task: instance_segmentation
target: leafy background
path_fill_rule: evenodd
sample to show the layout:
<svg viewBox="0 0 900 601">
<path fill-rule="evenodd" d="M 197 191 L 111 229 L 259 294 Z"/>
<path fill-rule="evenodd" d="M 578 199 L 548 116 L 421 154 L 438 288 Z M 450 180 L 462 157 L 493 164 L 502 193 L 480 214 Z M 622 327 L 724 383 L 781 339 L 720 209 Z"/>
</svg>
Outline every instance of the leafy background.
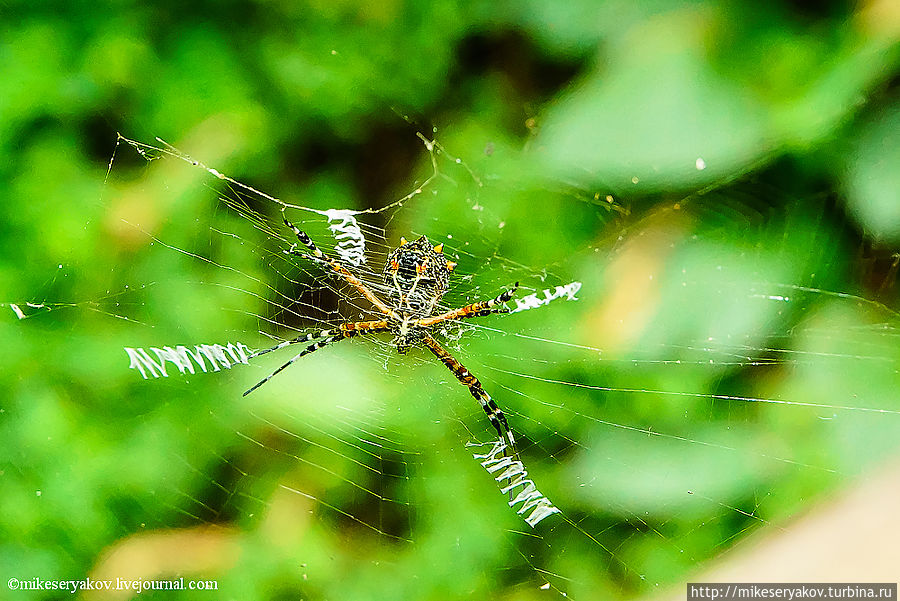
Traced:
<svg viewBox="0 0 900 601">
<path fill-rule="evenodd" d="M 0 378 L 0 561 L 6 577 L 80 578 L 87 574 L 191 575 L 218 579 L 223 598 L 529 598 L 545 595 L 533 564 L 572 580 L 553 584 L 576 598 L 638 596 L 678 582 L 760 525 L 730 505 L 777 524 L 890 454 L 896 443 L 896 416 L 853 412 L 826 423 L 816 411 L 709 401 L 712 394 L 898 410 L 895 279 L 900 238 L 900 108 L 896 91 L 900 13 L 894 2 L 399 2 L 259 2 L 4 4 L 0 38 L 0 302 L 59 303 L 22 321 L 8 308 L 0 322 L 4 363 Z M 159 136 L 255 188 L 314 207 L 381 207 L 409 192 L 431 169 L 417 130 L 430 135 L 434 125 L 440 142 L 484 182 L 476 200 L 489 211 L 472 211 L 474 189 L 464 170 L 446 167 L 460 187 L 439 181 L 437 201 L 417 205 L 385 226 L 390 241 L 406 231 L 452 231 L 482 244 L 474 256 L 498 256 L 584 282 L 583 300 L 516 321 L 519 331 L 603 349 L 602 360 L 556 346 L 483 335 L 461 349 L 475 367 L 532 373 L 536 381 L 489 371 L 492 382 L 570 409 L 583 420 L 536 403 L 520 410 L 525 435 L 556 458 L 542 489 L 567 490 L 572 515 L 613 552 L 576 537 L 543 547 L 505 535 L 519 526 L 459 447 L 460 431 L 428 417 L 444 403 L 469 402 L 432 367 L 417 376 L 390 377 L 357 346 L 298 380 L 273 383 L 264 407 L 237 400 L 246 383 L 240 376 L 146 383 L 124 368 L 122 347 L 219 340 L 258 329 L 259 302 L 227 294 L 230 272 L 161 248 L 140 231 L 264 280 L 275 280 L 255 254 L 215 242 L 211 221 L 265 245 L 249 223 L 221 208 L 194 170 L 151 164 L 122 146 L 107 177 L 117 132 L 145 142 Z M 347 487 L 303 470 L 299 455 L 373 487 L 386 486 L 346 465 L 274 439 L 254 412 L 304 433 L 303 412 L 355 402 L 363 414 L 375 402 L 407 409 L 384 422 L 397 431 L 399 465 L 415 467 L 397 495 L 413 501 L 398 542 L 316 516 L 316 507 L 276 486 L 296 479 L 354 515 L 371 516 Z M 730 444 L 742 452 L 726 454 L 665 440 L 646 444 L 595 419 Z M 748 363 L 775 358 L 772 369 L 744 369 L 721 359 L 735 339 L 745 344 Z M 761 452 L 832 468 L 834 472 L 759 466 Z M 490 291 L 508 283 L 504 269 L 470 263 L 461 272 L 478 271 Z M 780 291 L 794 301 L 782 312 L 751 298 Z M 693 391 L 688 399 L 622 392 L 634 389 Z M 236 432 L 271 441 L 267 453 L 256 454 Z M 573 450 L 526 421 L 585 443 Z M 552 380 L 609 387 L 603 394 L 550 384 Z M 720 504 L 684 499 L 689 488 L 703 489 Z M 711 354 L 716 365 L 675 368 Z M 416 386 L 429 401 L 408 403 Z M 788 361 L 787 351 L 821 359 Z M 622 361 L 637 357 L 639 369 L 622 369 Z"/>
</svg>

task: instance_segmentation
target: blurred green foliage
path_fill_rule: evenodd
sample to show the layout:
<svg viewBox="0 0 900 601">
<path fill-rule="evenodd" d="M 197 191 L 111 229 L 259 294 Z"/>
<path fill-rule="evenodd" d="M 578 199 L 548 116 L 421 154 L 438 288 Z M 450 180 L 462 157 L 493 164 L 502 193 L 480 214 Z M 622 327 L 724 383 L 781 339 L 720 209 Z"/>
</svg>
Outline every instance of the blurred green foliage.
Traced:
<svg viewBox="0 0 900 601">
<path fill-rule="evenodd" d="M 90 574 L 217 578 L 220 591 L 185 598 L 543 598 L 546 580 L 575 599 L 635 596 L 677 583 L 749 531 L 785 520 L 823 493 L 840 487 L 893 450 L 897 439 L 897 255 L 900 236 L 897 73 L 900 12 L 891 1 L 843 2 L 401 2 L 135 2 L 5 2 L 0 30 L 0 303 L 0 344 L 5 357 L 0 384 L 0 560 L 6 578 L 78 579 Z M 206 173 L 175 160 L 145 162 L 115 134 L 151 143 L 158 135 L 218 170 L 286 201 L 319 208 L 379 208 L 412 192 L 433 170 L 418 132 L 437 139 L 449 154 L 435 154 L 442 175 L 402 209 L 371 215 L 371 226 L 385 227 L 388 244 L 409 232 L 425 233 L 460 252 L 458 274 L 473 274 L 451 300 L 490 295 L 519 277 L 532 291 L 578 279 L 584 284 L 577 303 L 562 302 L 492 323 L 451 347 L 506 408 L 525 445 L 525 462 L 543 490 L 589 538 L 562 523 L 531 537 L 462 444 L 483 421 L 467 392 L 422 353 L 398 359 L 354 340 L 244 399 L 239 394 L 266 369 L 144 382 L 127 365 L 122 348 L 238 341 L 264 346 L 274 289 L 290 295 L 292 274 L 272 269 L 279 248 L 249 221 L 219 202 Z M 385 434 L 377 461 L 360 442 L 364 432 Z M 154 572 L 150 534 L 163 532 L 158 553 L 172 562 Z M 175 554 L 181 546 L 198 549 L 211 531 L 210 555 Z M 278 222 L 276 206 L 256 200 L 251 208 Z M 289 490 L 315 491 L 315 501 Z M 19 320 L 10 302 L 31 317 Z"/>
</svg>

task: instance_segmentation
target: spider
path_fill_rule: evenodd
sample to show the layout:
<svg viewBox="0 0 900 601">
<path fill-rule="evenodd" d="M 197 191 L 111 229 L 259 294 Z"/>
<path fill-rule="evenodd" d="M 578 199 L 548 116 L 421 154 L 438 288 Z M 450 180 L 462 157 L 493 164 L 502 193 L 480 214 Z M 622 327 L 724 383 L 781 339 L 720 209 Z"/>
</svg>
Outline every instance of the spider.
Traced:
<svg viewBox="0 0 900 601">
<path fill-rule="evenodd" d="M 507 441 L 515 459 L 519 459 L 515 439 L 504 414 L 485 390 L 480 381 L 435 340 L 431 332 L 435 325 L 445 321 L 485 316 L 496 313 L 508 313 L 509 309 L 504 306 L 516 293 L 519 283 L 490 300 L 477 302 L 444 312 L 437 311 L 437 303 L 448 290 L 450 274 L 457 265 L 442 254 L 443 244 L 433 246 L 424 235 L 411 243 L 402 237 L 399 246 L 388 255 L 382 276 L 387 290 L 387 298 L 383 300 L 357 278 L 338 260 L 323 253 L 311 239 L 283 216 L 284 223 L 310 252 L 299 252 L 295 243 L 285 252 L 290 255 L 310 258 L 326 271 L 340 276 L 366 298 L 384 318 L 378 320 L 345 322 L 332 329 L 325 329 L 305 334 L 251 354 L 252 358 L 292 345 L 315 341 L 244 393 L 248 395 L 302 357 L 335 342 L 360 335 L 388 332 L 394 335 L 392 343 L 400 354 L 406 354 L 411 347 L 420 344 L 428 348 L 478 400 L 501 439 Z"/>
</svg>

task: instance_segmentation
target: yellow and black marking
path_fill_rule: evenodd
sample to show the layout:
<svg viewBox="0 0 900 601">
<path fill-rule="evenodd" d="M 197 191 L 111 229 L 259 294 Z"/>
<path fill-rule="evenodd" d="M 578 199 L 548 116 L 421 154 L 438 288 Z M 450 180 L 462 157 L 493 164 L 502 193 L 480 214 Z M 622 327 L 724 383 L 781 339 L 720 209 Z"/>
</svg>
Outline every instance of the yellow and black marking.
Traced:
<svg viewBox="0 0 900 601">
<path fill-rule="evenodd" d="M 374 321 L 349 322 L 341 324 L 340 328 L 345 337 L 352 337 L 358 334 L 366 334 L 374 332 L 390 330 L 391 326 L 389 320 L 372 320 Z"/>
<path fill-rule="evenodd" d="M 419 319 L 432 315 L 437 304 L 449 288 L 450 263 L 443 254 L 443 244 L 432 246 L 425 235 L 411 242 L 402 237 L 399 246 L 390 253 L 386 261 L 383 276 L 388 297 L 388 304 L 404 317 L 400 321 L 408 324 L 409 319 Z M 401 347 L 403 338 L 401 334 Z"/>
</svg>

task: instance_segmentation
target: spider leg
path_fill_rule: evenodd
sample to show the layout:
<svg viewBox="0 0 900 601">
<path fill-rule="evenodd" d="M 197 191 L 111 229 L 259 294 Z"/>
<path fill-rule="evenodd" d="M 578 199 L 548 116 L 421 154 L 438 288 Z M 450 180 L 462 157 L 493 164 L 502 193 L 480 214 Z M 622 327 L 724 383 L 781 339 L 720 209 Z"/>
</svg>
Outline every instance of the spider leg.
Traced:
<svg viewBox="0 0 900 601">
<path fill-rule="evenodd" d="M 512 299 L 516 293 L 519 285 L 517 281 L 513 286 L 496 297 L 490 300 L 477 302 L 434 316 L 418 320 L 416 325 L 423 326 L 429 326 L 442 321 L 463 318 L 478 317 L 496 313 L 506 313 L 510 311 L 506 307 L 500 306 Z"/>
<path fill-rule="evenodd" d="M 247 358 L 251 359 L 262 355 L 294 344 L 307 342 L 321 338 L 330 337 L 338 331 L 336 330 L 325 329 L 305 334 L 303 334 L 293 339 L 282 342 L 272 347 L 254 352 Z"/>
<path fill-rule="evenodd" d="M 265 378 L 243 393 L 243 396 L 246 396 L 266 383 L 276 375 L 288 367 L 302 357 L 334 342 L 341 340 L 346 337 L 342 331 L 338 331 L 330 336 L 312 344 L 307 347 Z"/>
<path fill-rule="evenodd" d="M 343 324 L 337 329 L 324 329 L 306 334 L 302 334 L 293 339 L 282 342 L 272 347 L 254 352 L 248 358 L 254 358 L 262 355 L 294 344 L 307 342 L 322 338 L 326 338 L 342 332 L 345 337 L 352 337 L 358 334 L 365 334 L 373 332 L 384 331 L 389 330 L 389 323 L 385 320 L 353 322 Z"/>
<path fill-rule="evenodd" d="M 326 270 L 330 270 L 336 273 L 353 286 L 383 314 L 395 317 L 395 312 L 377 296 L 355 276 L 340 262 L 322 252 L 306 233 L 297 228 L 283 215 L 284 224 L 292 230 L 300 242 L 309 249 L 311 256 L 300 252 L 293 248 L 285 252 L 292 255 L 308 257 L 316 262 Z"/>
<path fill-rule="evenodd" d="M 392 309 L 354 275 L 339 261 L 323 253 L 312 239 L 282 215 L 285 225 L 291 228 L 299 241 L 313 254 L 309 255 L 299 252 L 293 248 L 285 252 L 291 255 L 302 257 L 308 257 L 317 263 L 327 271 L 332 270 L 343 278 L 380 311 L 386 315 L 397 315 Z"/>
<path fill-rule="evenodd" d="M 372 321 L 349 322 L 341 324 L 340 328 L 346 337 L 352 337 L 358 334 L 366 334 L 376 332 L 388 331 L 391 327 L 387 320 L 376 320 Z"/>
<path fill-rule="evenodd" d="M 308 342 L 315 339 L 322 338 L 319 342 L 310 345 L 264 379 L 245 392 L 242 396 L 246 396 L 264 384 L 277 374 L 305 355 L 315 351 L 333 342 L 359 335 L 388 330 L 390 326 L 386 320 L 378 320 L 376 321 L 350 322 L 339 325 L 339 329 L 326 329 L 299 336 L 293 339 L 280 343 L 276 346 L 253 353 L 249 358 L 254 358 L 266 353 L 286 347 L 293 344 Z"/>
<path fill-rule="evenodd" d="M 484 389 L 478 378 L 473 375 L 432 337 L 426 334 L 423 339 L 424 343 L 435 356 L 446 366 L 463 385 L 467 386 L 471 394 L 478 400 L 501 439 L 508 441 L 507 448 L 512 451 L 513 457 L 518 461 L 520 460 L 514 437 L 503 412 Z M 507 455 L 507 449 L 504 449 L 504 455 Z"/>
</svg>

